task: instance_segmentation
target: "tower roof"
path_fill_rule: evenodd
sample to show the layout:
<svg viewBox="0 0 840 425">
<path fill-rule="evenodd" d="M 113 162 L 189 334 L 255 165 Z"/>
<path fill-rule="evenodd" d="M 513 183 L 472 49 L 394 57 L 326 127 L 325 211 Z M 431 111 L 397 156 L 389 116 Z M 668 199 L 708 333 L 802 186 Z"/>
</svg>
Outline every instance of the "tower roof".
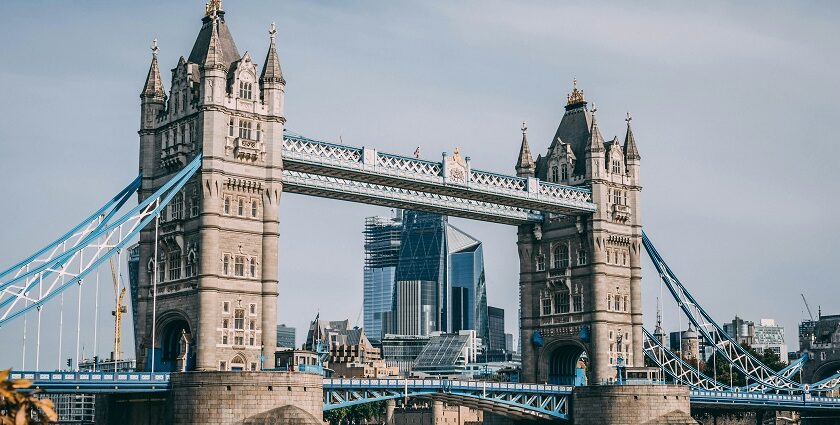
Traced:
<svg viewBox="0 0 840 425">
<path fill-rule="evenodd" d="M 521 173 L 533 175 L 535 170 L 535 164 L 527 139 L 527 127 L 525 121 L 522 124 L 522 140 L 518 159 L 515 167 L 517 174 L 521 174 Z"/>
<path fill-rule="evenodd" d="M 567 95 L 567 101 L 566 110 L 568 110 L 586 105 L 583 91 L 577 87 L 577 83 L 576 79 L 573 79 L 573 88 L 572 92 Z"/>
<path fill-rule="evenodd" d="M 208 9 L 208 13 L 202 20 L 203 24 L 198 35 L 188 59 L 190 62 L 205 65 L 222 65 L 229 68 L 232 63 L 240 59 L 239 53 L 229 29 L 225 23 L 224 16 L 224 11 L 219 9 L 221 6 L 219 2 L 218 9 Z"/>
<path fill-rule="evenodd" d="M 632 118 L 628 112 L 626 120 L 627 122 L 627 130 L 625 138 L 624 147 L 624 154 L 626 159 L 633 159 L 637 160 L 641 159 L 636 144 L 633 133 L 631 127 L 630 122 Z"/>
<path fill-rule="evenodd" d="M 259 80 L 264 83 L 268 82 L 286 83 L 283 77 L 279 59 L 277 54 L 275 41 L 276 37 L 276 27 L 273 22 L 269 31 L 270 37 L 270 45 L 262 72 Z"/>
<path fill-rule="evenodd" d="M 583 91 L 577 88 L 576 81 L 574 81 L 572 93 L 567 98 L 567 104 L 565 108 L 565 112 L 549 147 L 549 151 L 553 151 L 556 144 L 560 141 L 569 145 L 576 158 L 585 158 L 585 151 L 589 141 L 591 128 L 592 116 L 591 112 L 586 108 L 587 104 L 583 98 Z M 573 174 L 580 175 L 584 175 L 586 165 L 585 161 L 576 161 Z M 546 167 L 542 164 L 538 163 L 538 178 L 546 179 Z M 577 91 L 580 97 L 575 96 L 575 102 L 571 102 L 572 96 Z"/>
<path fill-rule="evenodd" d="M 157 54 L 159 50 L 156 38 L 152 45 L 152 61 L 150 67 L 144 86 L 143 90 L 141 93 L 141 97 L 165 97 L 165 92 L 160 74 L 159 65 L 158 66 Z"/>
</svg>

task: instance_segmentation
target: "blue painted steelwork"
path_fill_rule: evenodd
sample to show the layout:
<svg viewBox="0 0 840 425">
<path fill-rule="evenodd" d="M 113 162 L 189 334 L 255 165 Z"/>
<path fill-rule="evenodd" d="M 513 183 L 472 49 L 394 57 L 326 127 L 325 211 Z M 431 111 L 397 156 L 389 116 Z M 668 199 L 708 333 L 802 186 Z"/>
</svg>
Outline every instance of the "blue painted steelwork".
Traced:
<svg viewBox="0 0 840 425">
<path fill-rule="evenodd" d="M 119 202 L 113 203 L 113 209 L 89 224 L 94 226 L 91 231 L 85 233 L 75 244 L 36 268 L 26 273 L 19 278 L 12 279 L 0 287 L 0 326 L 34 309 L 38 308 L 74 284 L 81 284 L 85 276 L 98 267 L 111 256 L 123 248 L 166 207 L 171 200 L 200 167 L 202 158 L 200 154 L 158 190 L 136 206 L 118 217 L 119 210 L 126 200 L 123 196 Z M 128 196 L 132 187 L 136 190 L 133 183 L 121 192 Z M 72 264 L 76 266 L 72 270 L 68 267 Z M 54 249 L 58 247 L 53 241 Z"/>
<path fill-rule="evenodd" d="M 33 382 L 31 389 L 41 389 L 48 393 L 126 393 L 149 392 L 161 392 L 169 390 L 169 373 L 121 372 L 67 372 L 58 371 L 54 372 L 11 372 L 10 380 L 27 379 Z"/>
<path fill-rule="evenodd" d="M 720 392 L 700 390 L 691 390 L 691 401 L 692 405 L 730 406 L 747 407 L 745 408 L 766 407 L 771 409 L 810 410 L 840 409 L 840 398 L 819 396 L 808 393 L 794 395 L 790 394 L 778 394 L 739 392 Z"/>
<path fill-rule="evenodd" d="M 360 404 L 391 399 L 414 397 L 428 397 L 479 404 L 489 403 L 498 408 L 508 408 L 516 412 L 545 419 L 569 419 L 569 399 L 573 387 L 549 385 L 502 383 L 479 381 L 468 381 L 433 379 L 325 379 L 323 384 L 324 394 L 324 410 L 328 410 Z"/>
<path fill-rule="evenodd" d="M 840 387 L 840 374 L 835 375 L 817 384 L 806 385 L 795 382 L 790 379 L 789 371 L 783 374 L 772 370 L 757 359 L 748 351 L 730 337 L 711 317 L 702 307 L 679 280 L 655 248 L 647 235 L 643 231 L 643 245 L 662 279 L 679 306 L 703 338 L 709 343 L 737 370 L 743 374 L 750 380 L 758 384 L 753 390 L 768 391 L 783 391 L 792 393 L 824 391 L 830 391 Z"/>
</svg>

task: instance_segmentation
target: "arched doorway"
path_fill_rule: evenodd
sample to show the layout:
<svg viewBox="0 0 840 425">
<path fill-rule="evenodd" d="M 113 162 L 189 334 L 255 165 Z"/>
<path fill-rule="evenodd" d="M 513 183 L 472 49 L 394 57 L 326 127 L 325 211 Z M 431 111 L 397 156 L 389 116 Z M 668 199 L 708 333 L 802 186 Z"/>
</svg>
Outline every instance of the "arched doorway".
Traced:
<svg viewBox="0 0 840 425">
<path fill-rule="evenodd" d="M 160 334 L 159 345 L 160 354 L 157 356 L 159 360 L 156 366 L 156 370 L 173 372 L 183 370 L 193 370 L 195 356 L 191 336 L 190 326 L 187 321 L 182 318 L 177 318 L 164 322 Z"/>
<path fill-rule="evenodd" d="M 246 360 L 241 354 L 237 354 L 230 362 L 230 371 L 244 371 L 246 366 Z"/>
<path fill-rule="evenodd" d="M 582 346 L 574 344 L 560 346 L 552 350 L 548 358 L 548 383 L 558 385 L 573 385 L 578 386 L 587 384 L 588 357 L 585 350 Z"/>
</svg>

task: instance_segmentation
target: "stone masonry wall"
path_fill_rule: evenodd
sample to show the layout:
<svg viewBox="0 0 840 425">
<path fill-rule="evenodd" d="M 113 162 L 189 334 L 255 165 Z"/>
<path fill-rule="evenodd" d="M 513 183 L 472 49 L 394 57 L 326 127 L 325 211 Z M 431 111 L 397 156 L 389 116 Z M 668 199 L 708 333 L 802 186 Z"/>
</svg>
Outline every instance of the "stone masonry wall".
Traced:
<svg viewBox="0 0 840 425">
<path fill-rule="evenodd" d="M 575 388 L 572 397 L 572 411 L 575 425 L 638 425 L 653 421 L 664 424 L 697 424 L 690 415 L 689 391 L 687 387 L 668 385 L 628 385 L 624 386 L 588 386 Z"/>
</svg>

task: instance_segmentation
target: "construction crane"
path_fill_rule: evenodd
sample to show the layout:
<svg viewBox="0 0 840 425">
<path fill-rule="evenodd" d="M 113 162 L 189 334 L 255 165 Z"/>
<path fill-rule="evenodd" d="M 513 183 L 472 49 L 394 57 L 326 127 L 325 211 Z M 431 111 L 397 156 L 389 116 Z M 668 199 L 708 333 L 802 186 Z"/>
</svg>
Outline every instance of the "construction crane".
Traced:
<svg viewBox="0 0 840 425">
<path fill-rule="evenodd" d="M 122 316 L 127 310 L 124 304 L 126 290 L 125 286 L 120 289 L 120 282 L 118 278 L 115 266 L 112 258 L 109 258 L 109 262 L 111 270 L 112 278 L 114 284 L 115 302 L 115 310 L 111 311 L 114 318 L 114 350 L 112 356 L 112 360 L 116 362 L 121 359 L 122 354 L 121 349 L 121 334 Z"/>
<path fill-rule="evenodd" d="M 814 321 L 814 318 L 811 311 L 806 299 L 803 294 L 802 293 L 800 294 L 802 298 L 807 310 L 810 317 L 811 321 Z"/>
</svg>

